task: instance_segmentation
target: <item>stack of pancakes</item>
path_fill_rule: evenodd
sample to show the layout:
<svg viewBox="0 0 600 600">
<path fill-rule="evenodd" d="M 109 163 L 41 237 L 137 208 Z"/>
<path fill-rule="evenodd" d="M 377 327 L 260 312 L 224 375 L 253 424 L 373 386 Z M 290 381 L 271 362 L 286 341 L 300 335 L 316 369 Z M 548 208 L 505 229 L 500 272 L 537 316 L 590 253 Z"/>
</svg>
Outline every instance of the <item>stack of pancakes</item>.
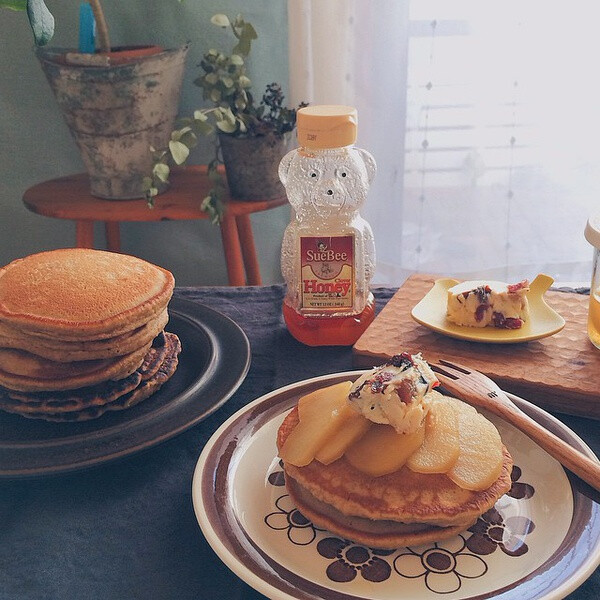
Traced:
<svg viewBox="0 0 600 600">
<path fill-rule="evenodd" d="M 425 474 L 413 472 L 405 466 L 395 472 L 378 477 L 367 475 L 351 465 L 344 456 L 327 465 L 314 460 L 308 465 L 300 467 L 284 462 L 286 490 L 299 510 L 316 525 L 343 537 L 373 548 L 393 549 L 447 539 L 467 529 L 503 495 L 510 489 L 513 460 L 504 446 L 501 475 L 489 488 L 481 491 L 472 491 L 460 488 L 444 474 Z M 286 417 L 278 431 L 276 446 L 280 449 L 299 421 L 297 405 Z"/>
<path fill-rule="evenodd" d="M 62 249 L 32 255 L 12 262 L 0 270 L 0 409 L 27 417 L 56 421 L 80 421 L 95 418 L 107 411 L 128 408 L 153 394 L 175 371 L 181 346 L 176 335 L 164 331 L 168 318 L 167 306 L 174 288 L 174 279 L 169 271 L 128 255 L 85 249 Z"/>
</svg>

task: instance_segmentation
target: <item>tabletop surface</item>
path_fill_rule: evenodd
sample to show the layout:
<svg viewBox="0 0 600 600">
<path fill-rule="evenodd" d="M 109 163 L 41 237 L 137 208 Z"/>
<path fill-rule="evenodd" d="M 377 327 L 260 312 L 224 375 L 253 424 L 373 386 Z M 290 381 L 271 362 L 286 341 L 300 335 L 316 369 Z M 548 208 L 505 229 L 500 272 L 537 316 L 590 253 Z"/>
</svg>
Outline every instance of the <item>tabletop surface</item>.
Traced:
<svg viewBox="0 0 600 600">
<path fill-rule="evenodd" d="M 191 299 L 227 315 L 239 324 L 248 336 L 252 351 L 252 363 L 246 379 L 226 404 L 204 421 L 172 439 L 132 457 L 76 473 L 29 480 L 0 481 L 0 600 L 81 599 L 210 599 L 255 600 L 264 597 L 235 576 L 217 557 L 203 537 L 195 519 L 191 497 L 191 480 L 198 457 L 206 441 L 227 418 L 254 399 L 281 386 L 310 377 L 353 369 L 351 348 L 330 347 L 308 348 L 294 341 L 285 328 L 281 315 L 284 287 L 276 286 L 242 288 L 179 288 L 175 296 Z M 560 419 L 582 437 L 596 453 L 600 455 L 600 434 L 598 422 L 579 417 L 559 415 Z M 579 589 L 568 596 L 569 600 L 590 600 L 600 598 L 600 573 L 598 569 Z M 394 295 L 395 288 L 375 289 L 378 311 Z"/>
</svg>

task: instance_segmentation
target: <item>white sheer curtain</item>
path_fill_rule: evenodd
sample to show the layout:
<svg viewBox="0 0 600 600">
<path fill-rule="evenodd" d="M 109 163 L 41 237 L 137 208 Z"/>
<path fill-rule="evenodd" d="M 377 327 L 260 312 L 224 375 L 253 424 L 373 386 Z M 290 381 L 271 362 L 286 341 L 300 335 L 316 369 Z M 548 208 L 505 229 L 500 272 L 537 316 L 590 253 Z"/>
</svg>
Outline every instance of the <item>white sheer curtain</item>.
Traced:
<svg viewBox="0 0 600 600">
<path fill-rule="evenodd" d="M 582 235 L 588 215 L 600 211 L 600 73 L 596 66 L 600 51 L 595 5 L 591 2 L 546 2 L 539 0 L 492 2 L 485 0 L 377 0 L 289 0 L 291 102 L 351 104 L 359 111 L 359 145 L 373 152 L 379 169 L 364 212 L 374 229 L 378 258 L 374 283 L 399 285 L 409 273 L 417 271 L 467 278 L 486 277 L 507 280 L 532 278 L 541 271 L 553 276 L 559 282 L 589 281 L 592 251 Z"/>
</svg>

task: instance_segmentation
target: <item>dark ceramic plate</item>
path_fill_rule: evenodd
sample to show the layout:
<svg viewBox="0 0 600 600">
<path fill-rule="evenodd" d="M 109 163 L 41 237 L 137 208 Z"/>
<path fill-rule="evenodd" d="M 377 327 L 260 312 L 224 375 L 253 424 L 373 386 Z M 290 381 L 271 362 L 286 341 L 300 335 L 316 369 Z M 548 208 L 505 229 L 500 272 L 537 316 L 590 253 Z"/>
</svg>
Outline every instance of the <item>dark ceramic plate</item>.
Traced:
<svg viewBox="0 0 600 600">
<path fill-rule="evenodd" d="M 196 516 L 204 535 L 217 554 L 233 572 L 267 597 L 280 599 L 331 600 L 419 600 L 441 598 L 480 600 L 494 598 L 505 600 L 559 600 L 577 588 L 600 564 L 600 506 L 574 488 L 561 465 L 513 426 L 490 415 L 515 461 L 512 489 L 468 530 L 447 541 L 388 551 L 362 547 L 313 526 L 289 501 L 275 443 L 276 432 L 285 415 L 301 396 L 318 388 L 358 377 L 355 370 L 302 381 L 273 392 L 244 407 L 224 423 L 204 447 L 194 474 L 192 489 Z M 563 439 L 592 457 L 593 453 L 574 432 L 546 412 L 518 397 L 510 396 L 519 407 Z"/>
<path fill-rule="evenodd" d="M 178 367 L 172 378 L 154 395 L 130 409 L 108 413 L 95 420 L 78 423 L 49 423 L 0 412 L 0 477 L 27 477 L 78 470 L 132 454 L 173 437 L 207 417 L 228 400 L 245 378 L 250 362 L 250 349 L 247 337 L 237 324 L 227 317 L 207 307 L 188 300 L 173 298 L 169 305 L 170 321 L 166 329 L 177 334 L 183 344 Z"/>
</svg>

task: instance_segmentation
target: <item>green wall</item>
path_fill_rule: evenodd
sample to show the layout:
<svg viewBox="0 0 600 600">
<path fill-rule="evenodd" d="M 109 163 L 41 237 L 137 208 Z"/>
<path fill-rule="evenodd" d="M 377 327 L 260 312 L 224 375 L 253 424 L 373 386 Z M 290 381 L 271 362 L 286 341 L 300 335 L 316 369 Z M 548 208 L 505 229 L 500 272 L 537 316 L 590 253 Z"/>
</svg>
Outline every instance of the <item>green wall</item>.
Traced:
<svg viewBox="0 0 600 600">
<path fill-rule="evenodd" d="M 44 180 L 84 171 L 81 159 L 40 67 L 33 54 L 32 39 L 25 14 L 0 9 L 0 265 L 34 252 L 74 245 L 74 226 L 71 222 L 38 216 L 24 208 L 21 198 L 27 188 Z M 202 105 L 201 90 L 193 84 L 202 53 L 210 47 L 229 50 L 234 39 L 208 22 L 214 13 L 222 12 L 232 16 L 240 13 L 255 26 L 259 36 L 254 45 L 248 66 L 257 96 L 268 82 L 277 81 L 288 90 L 287 0 L 212 1 L 187 0 L 180 4 L 177 0 L 102 0 L 113 45 L 156 43 L 169 47 L 191 43 L 187 60 L 179 115 L 185 116 Z M 178 285 L 226 285 L 227 281 L 219 228 L 204 221 L 173 221 L 157 223 L 130 223 L 121 225 L 122 251 L 162 265 L 173 272 Z M 283 230 L 289 219 L 288 206 L 251 216 L 264 284 L 282 281 L 279 266 L 279 251 Z M 56 19 L 56 31 L 51 46 L 76 47 L 78 36 L 78 3 L 73 0 L 46 0 Z M 188 162 L 192 164 L 205 162 L 212 152 L 209 141 L 203 140 Z M 96 224 L 96 247 L 105 248 L 102 227 Z"/>
</svg>

